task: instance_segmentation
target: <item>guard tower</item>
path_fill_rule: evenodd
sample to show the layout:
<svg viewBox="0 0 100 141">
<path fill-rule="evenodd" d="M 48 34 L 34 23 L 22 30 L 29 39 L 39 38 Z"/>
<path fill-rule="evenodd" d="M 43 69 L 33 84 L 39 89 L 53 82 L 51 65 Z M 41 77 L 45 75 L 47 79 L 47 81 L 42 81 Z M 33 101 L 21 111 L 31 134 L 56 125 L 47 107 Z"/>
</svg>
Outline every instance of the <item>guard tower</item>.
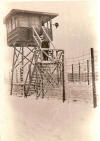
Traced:
<svg viewBox="0 0 100 141">
<path fill-rule="evenodd" d="M 54 18 L 59 15 L 52 13 L 40 12 L 23 10 L 15 9 L 14 9 L 10 11 L 10 12 L 5 18 L 4 22 L 5 22 L 7 30 L 7 42 L 8 46 L 12 47 L 14 51 L 13 58 L 12 69 L 11 84 L 11 88 L 10 95 L 15 94 L 27 97 L 28 96 L 34 94 L 36 94 L 36 98 L 37 97 L 41 96 L 42 98 L 48 93 L 48 89 L 59 87 L 61 84 L 62 86 L 62 93 L 63 101 L 65 100 L 64 71 L 64 51 L 62 50 L 55 49 L 55 47 L 52 42 L 53 41 L 52 20 Z M 56 25 L 57 27 L 57 22 Z"/>
</svg>

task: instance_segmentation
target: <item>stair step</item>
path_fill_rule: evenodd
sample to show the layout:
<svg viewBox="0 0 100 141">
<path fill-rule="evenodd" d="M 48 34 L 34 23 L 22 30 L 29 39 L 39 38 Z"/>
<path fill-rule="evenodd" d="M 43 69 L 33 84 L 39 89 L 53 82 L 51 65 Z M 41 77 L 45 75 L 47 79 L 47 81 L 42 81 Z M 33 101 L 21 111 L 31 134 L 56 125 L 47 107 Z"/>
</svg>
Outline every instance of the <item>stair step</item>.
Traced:
<svg viewBox="0 0 100 141">
<path fill-rule="evenodd" d="M 33 90 L 29 90 L 29 92 L 35 92 L 34 88 Z"/>
<path fill-rule="evenodd" d="M 44 40 L 43 36 L 39 36 L 42 41 Z M 38 41 L 38 38 L 35 34 L 35 37 Z"/>
</svg>

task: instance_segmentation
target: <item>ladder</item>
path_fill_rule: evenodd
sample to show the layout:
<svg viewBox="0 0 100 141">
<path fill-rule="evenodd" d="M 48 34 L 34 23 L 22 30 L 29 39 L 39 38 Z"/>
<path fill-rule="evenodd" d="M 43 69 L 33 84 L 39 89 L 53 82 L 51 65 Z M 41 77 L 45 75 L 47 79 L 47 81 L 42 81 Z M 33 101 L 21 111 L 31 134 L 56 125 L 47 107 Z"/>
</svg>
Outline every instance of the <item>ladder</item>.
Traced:
<svg viewBox="0 0 100 141">
<path fill-rule="evenodd" d="M 42 26 L 42 29 L 46 37 L 49 41 L 55 50 L 55 47 L 48 34 L 46 33 L 45 28 L 46 27 Z"/>
<path fill-rule="evenodd" d="M 36 70 L 37 72 L 36 68 L 37 69 L 38 58 L 40 54 L 38 54 L 37 58 L 36 56 L 37 60 L 36 58 L 35 63 L 32 71 L 31 76 L 29 80 L 29 82 L 26 90 L 26 94 L 27 96 L 29 92 L 32 93 L 33 91 L 37 91 L 37 94 L 38 92 L 37 88 L 38 90 L 38 85 L 41 85 L 41 81 L 39 84 L 37 81 L 38 79 L 34 76 L 36 76 Z M 44 38 L 43 35 L 39 36 L 39 35 L 34 27 L 32 27 L 33 31 L 33 36 L 37 45 L 38 52 L 39 51 L 41 52 L 39 53 L 44 53 L 50 60 L 52 63 L 55 63 L 55 61 L 52 56 L 51 58 L 44 50 L 43 51 L 41 47 L 43 40 L 44 42 Z M 40 70 L 41 75 L 42 73 L 42 77 L 45 77 L 45 80 L 51 81 L 48 83 L 51 83 L 52 86 L 55 81 L 51 74 L 46 70 L 48 69 L 43 70 L 47 73 L 41 72 L 41 68 Z M 50 37 L 45 33 L 45 34 L 51 43 Z M 45 32 L 45 31 L 43 28 L 43 32 Z M 48 74 L 48 78 L 47 76 Z"/>
</svg>

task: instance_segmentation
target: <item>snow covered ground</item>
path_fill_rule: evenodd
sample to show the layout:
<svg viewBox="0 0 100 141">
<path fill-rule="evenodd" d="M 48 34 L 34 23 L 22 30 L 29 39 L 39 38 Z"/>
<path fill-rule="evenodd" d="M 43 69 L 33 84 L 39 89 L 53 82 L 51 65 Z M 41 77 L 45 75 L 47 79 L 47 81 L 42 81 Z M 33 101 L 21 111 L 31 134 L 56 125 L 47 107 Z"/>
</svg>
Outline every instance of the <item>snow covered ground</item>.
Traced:
<svg viewBox="0 0 100 141">
<path fill-rule="evenodd" d="M 11 96 L 6 93 L 0 100 L 0 127 L 1 135 L 0 137 L 1 141 L 98 141 L 100 140 L 98 136 L 100 132 L 100 128 L 98 122 L 100 117 L 98 113 L 98 107 L 97 109 L 93 109 L 93 105 L 92 104 L 88 102 L 83 100 L 79 101 L 67 100 L 63 104 L 61 100 L 53 99 L 36 99 L 32 97 L 29 97 L 26 99 L 22 97 Z"/>
</svg>

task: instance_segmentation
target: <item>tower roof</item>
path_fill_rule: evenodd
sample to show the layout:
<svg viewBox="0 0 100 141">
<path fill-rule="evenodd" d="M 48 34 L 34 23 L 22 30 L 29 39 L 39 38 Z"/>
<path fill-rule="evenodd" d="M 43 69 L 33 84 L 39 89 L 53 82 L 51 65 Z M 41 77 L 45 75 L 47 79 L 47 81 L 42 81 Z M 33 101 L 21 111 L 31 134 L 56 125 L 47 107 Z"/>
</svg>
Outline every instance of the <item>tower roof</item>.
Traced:
<svg viewBox="0 0 100 141">
<path fill-rule="evenodd" d="M 17 14 L 24 14 L 37 15 L 42 16 L 44 23 L 56 17 L 57 16 L 59 15 L 55 13 L 41 12 L 37 11 L 33 11 L 24 10 L 16 9 L 12 9 L 5 18 L 4 21 L 5 25 L 7 23 L 8 19 L 12 16 L 13 16 Z"/>
</svg>

